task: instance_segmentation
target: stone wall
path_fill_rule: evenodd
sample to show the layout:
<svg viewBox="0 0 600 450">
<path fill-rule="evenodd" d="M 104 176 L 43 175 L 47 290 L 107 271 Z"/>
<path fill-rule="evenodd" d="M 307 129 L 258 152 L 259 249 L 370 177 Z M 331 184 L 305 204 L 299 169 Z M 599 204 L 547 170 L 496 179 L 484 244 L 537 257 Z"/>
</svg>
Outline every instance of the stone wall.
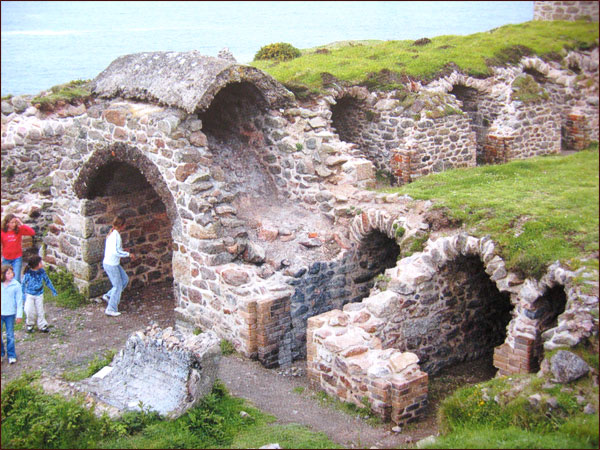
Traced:
<svg viewBox="0 0 600 450">
<path fill-rule="evenodd" d="M 366 331 L 372 316 L 366 312 L 354 313 L 351 304 L 344 307 L 344 312 L 335 310 L 308 319 L 307 342 L 307 370 L 309 379 L 312 385 L 343 401 L 363 407 L 367 404 L 371 410 L 384 420 L 391 420 L 399 424 L 411 423 L 419 419 L 427 404 L 428 376 L 418 368 L 416 355 L 391 349 L 383 350 L 380 341 L 371 339 Z"/>
<path fill-rule="evenodd" d="M 494 243 L 486 238 L 478 239 L 460 234 L 428 241 L 424 251 L 400 260 L 396 267 L 384 271 L 388 281 L 386 290 L 373 289 L 366 299 L 309 319 L 307 368 L 310 379 L 314 384 L 344 400 L 358 404 L 359 393 L 369 398 L 373 409 L 383 417 L 389 417 L 389 411 L 395 408 L 389 395 L 372 396 L 370 387 L 376 384 L 369 377 L 379 375 L 378 384 L 384 391 L 394 384 L 388 381 L 411 364 L 421 363 L 412 373 L 418 374 L 421 369 L 431 374 L 445 366 L 493 352 L 494 365 L 502 375 L 536 371 L 545 351 L 564 345 L 572 346 L 598 332 L 598 321 L 594 312 L 598 306 L 598 299 L 582 293 L 570 283 L 575 275 L 554 264 L 540 281 L 524 280 L 507 271 L 502 260 L 496 253 Z M 421 411 L 424 392 L 418 389 L 405 399 L 413 411 Z M 367 215 L 367 228 L 387 229 L 387 224 Z M 413 417 L 392 414 L 392 420 L 401 424 Z M 582 324 L 576 337 L 568 332 L 575 330 L 576 323 Z M 395 358 L 404 362 L 406 366 L 391 362 Z"/>
<path fill-rule="evenodd" d="M 498 127 L 494 124 L 490 129 L 483 149 L 482 160 L 488 163 L 502 163 L 517 159 L 521 159 L 550 154 L 558 154 L 561 150 L 561 131 L 560 124 L 556 119 L 556 110 L 550 106 L 545 104 L 536 104 L 532 105 L 521 105 L 516 115 L 518 121 L 513 122 L 510 126 Z"/>
<path fill-rule="evenodd" d="M 468 117 L 459 115 L 452 115 L 437 119 L 426 119 L 415 122 L 410 119 L 404 119 L 402 123 L 408 129 L 407 136 L 400 146 L 392 151 L 391 167 L 392 172 L 398 184 L 413 180 L 421 176 L 454 168 L 467 167 L 474 167 L 476 163 L 476 139 Z"/>
<path fill-rule="evenodd" d="M 533 16 L 534 20 L 561 20 L 572 21 L 583 20 L 598 21 L 598 17 L 599 11 L 598 2 L 594 1 L 548 1 L 534 1 L 534 9 Z"/>
<path fill-rule="evenodd" d="M 306 359 L 306 332 L 307 322 L 310 317 L 335 309 L 341 309 L 345 304 L 360 301 L 367 296 L 374 285 L 377 276 L 383 273 L 386 268 L 393 267 L 400 252 L 398 245 L 395 241 L 381 235 L 377 236 L 372 233 L 361 240 L 359 245 L 345 252 L 332 262 L 315 262 L 310 267 L 302 268 L 294 274 L 294 278 L 287 283 L 294 288 L 294 293 L 291 298 L 291 360 Z"/>
</svg>

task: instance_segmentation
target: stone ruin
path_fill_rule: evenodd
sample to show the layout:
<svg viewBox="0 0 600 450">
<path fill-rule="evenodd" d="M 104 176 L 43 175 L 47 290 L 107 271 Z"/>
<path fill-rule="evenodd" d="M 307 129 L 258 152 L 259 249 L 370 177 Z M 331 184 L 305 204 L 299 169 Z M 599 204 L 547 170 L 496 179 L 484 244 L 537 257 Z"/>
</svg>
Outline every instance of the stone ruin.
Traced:
<svg viewBox="0 0 600 450">
<path fill-rule="evenodd" d="M 217 375 L 219 360 L 221 356 L 220 340 L 214 332 L 208 331 L 199 335 L 184 335 L 179 331 L 168 328 L 162 330 L 155 325 L 144 332 L 139 331 L 131 335 L 123 348 L 110 365 L 91 377 L 79 383 L 78 387 L 85 392 L 92 394 L 98 401 L 121 410 L 139 410 L 148 408 L 170 418 L 176 418 L 195 405 L 210 392 Z"/>
<path fill-rule="evenodd" d="M 555 263 L 541 280 L 524 279 L 506 270 L 493 242 L 439 226 L 429 202 L 368 191 L 382 175 L 398 185 L 429 173 L 585 148 L 591 140 L 598 140 L 598 48 L 586 52 L 569 52 L 561 63 L 526 57 L 516 66 L 497 68 L 489 79 L 475 79 L 455 71 L 426 85 L 410 82 L 405 90 L 381 92 L 331 83 L 325 94 L 303 103 L 269 75 L 228 58 L 213 58 L 194 53 L 159 52 L 128 55 L 116 60 L 92 82 L 93 96 L 80 105 L 60 105 L 53 112 L 41 112 L 23 96 L 2 102 L 2 167 L 15 169 L 10 181 L 2 176 L 3 208 L 30 214 L 43 238 L 42 252 L 47 266 L 67 268 L 86 297 L 98 297 L 111 286 L 101 268 L 104 240 L 115 214 L 124 214 L 129 226 L 123 233 L 124 246 L 142 257 L 125 264 L 133 287 L 157 283 L 172 284 L 178 332 L 209 330 L 230 341 L 238 352 L 272 368 L 305 358 L 312 383 L 344 400 L 362 405 L 364 397 L 381 416 L 400 424 L 416 420 L 427 401 L 427 377 L 452 364 L 490 354 L 499 374 L 535 372 L 549 349 L 574 346 L 598 332 L 598 295 L 585 295 L 572 280 L 587 275 L 597 291 L 597 273 L 568 272 Z M 548 93 L 532 104 L 514 100 L 514 80 L 529 76 Z M 425 242 L 424 250 L 414 252 L 414 242 Z"/>
<path fill-rule="evenodd" d="M 152 325 L 131 335 L 123 348 L 110 365 L 105 367 L 91 377 L 78 382 L 68 383 L 52 377 L 42 377 L 41 384 L 46 392 L 59 393 L 67 397 L 83 395 L 87 405 L 94 405 L 94 411 L 99 415 L 106 413 L 112 417 L 116 417 L 126 411 L 155 411 L 168 418 L 177 418 L 196 405 L 206 395 L 210 393 L 217 375 L 219 361 L 221 357 L 220 340 L 214 332 L 208 331 L 199 335 L 185 335 L 180 331 L 171 328 L 161 329 L 156 325 Z"/>
</svg>

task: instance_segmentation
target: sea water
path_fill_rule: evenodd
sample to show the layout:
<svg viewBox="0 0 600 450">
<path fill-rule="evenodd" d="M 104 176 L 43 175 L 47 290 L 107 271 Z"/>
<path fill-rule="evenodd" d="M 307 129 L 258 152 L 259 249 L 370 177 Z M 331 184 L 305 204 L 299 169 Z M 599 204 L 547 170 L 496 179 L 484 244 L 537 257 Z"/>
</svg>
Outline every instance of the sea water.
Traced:
<svg viewBox="0 0 600 450">
<path fill-rule="evenodd" d="M 36 94 L 55 85 L 78 79 L 94 78 L 119 56 L 136 52 L 197 50 L 204 55 L 216 56 L 219 51 L 227 46 L 239 63 L 248 63 L 263 45 L 278 42 L 288 42 L 301 50 L 344 40 L 407 40 L 444 35 L 465 35 L 488 30 L 511 23 L 522 23 L 533 19 L 533 1 L 473 2 L 469 1 L 447 2 L 358 1 L 350 2 L 252 2 L 147 2 L 143 1 L 125 2 L 59 2 L 1 1 L 1 95 Z"/>
</svg>

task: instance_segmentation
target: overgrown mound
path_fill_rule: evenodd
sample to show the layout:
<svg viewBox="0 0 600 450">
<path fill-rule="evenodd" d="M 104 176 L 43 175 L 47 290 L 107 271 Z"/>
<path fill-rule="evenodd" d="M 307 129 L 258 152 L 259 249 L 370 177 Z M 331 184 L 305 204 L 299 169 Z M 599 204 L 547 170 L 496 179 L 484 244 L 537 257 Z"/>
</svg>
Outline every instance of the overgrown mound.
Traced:
<svg viewBox="0 0 600 450">
<path fill-rule="evenodd" d="M 255 61 L 264 60 L 287 61 L 301 56 L 301 51 L 288 43 L 274 43 L 261 47 L 256 54 L 254 58 Z"/>
<path fill-rule="evenodd" d="M 52 111 L 58 107 L 61 107 L 67 104 L 78 105 L 87 101 L 91 96 L 91 91 L 89 87 L 89 80 L 75 80 L 67 83 L 52 87 L 49 92 L 45 92 L 33 98 L 31 102 L 33 104 L 39 109 L 43 111 Z"/>
</svg>

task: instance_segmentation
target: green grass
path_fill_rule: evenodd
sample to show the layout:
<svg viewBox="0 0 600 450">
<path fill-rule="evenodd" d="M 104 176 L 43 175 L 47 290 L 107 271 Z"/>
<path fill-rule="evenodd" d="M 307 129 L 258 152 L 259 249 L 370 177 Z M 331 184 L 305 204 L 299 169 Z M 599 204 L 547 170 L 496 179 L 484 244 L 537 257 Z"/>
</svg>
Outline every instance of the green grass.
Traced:
<svg viewBox="0 0 600 450">
<path fill-rule="evenodd" d="M 62 376 L 65 380 L 70 382 L 83 380 L 84 379 L 90 377 L 96 373 L 101 369 L 111 363 L 116 353 L 116 350 L 106 350 L 102 357 L 95 356 L 87 365 L 85 368 L 77 368 L 64 372 Z"/>
<path fill-rule="evenodd" d="M 44 110 L 51 109 L 59 102 L 71 103 L 77 101 L 85 100 L 91 96 L 91 92 L 88 86 L 89 84 L 89 80 L 73 80 L 71 82 L 55 86 L 50 89 L 50 92 L 44 95 L 38 95 L 31 100 L 32 105 L 38 104 L 40 109 Z"/>
<path fill-rule="evenodd" d="M 36 383 L 39 373 L 23 375 L 3 386 L 1 438 L 2 448 L 146 448 L 150 449 L 175 448 L 256 448 L 265 444 L 278 442 L 283 448 L 341 448 L 321 433 L 314 433 L 302 426 L 293 424 L 284 426 L 273 424 L 276 419 L 247 404 L 243 399 L 232 397 L 221 382 L 216 382 L 211 393 L 203 398 L 200 404 L 175 420 L 165 420 L 156 413 L 145 410 L 125 413 L 119 419 L 113 420 L 104 415 L 100 419 L 82 405 L 82 400 L 77 398 L 67 400 L 57 395 L 46 395 Z"/>
<path fill-rule="evenodd" d="M 472 386 L 459 389 L 453 394 L 442 401 L 438 413 L 441 436 L 425 448 L 598 448 L 598 414 L 583 414 L 584 405 L 589 402 L 598 410 L 598 387 L 594 385 L 593 374 L 587 376 L 565 385 L 550 382 L 550 376 L 522 375 L 498 378 Z M 529 396 L 535 393 L 541 395 L 541 401 L 535 406 L 529 402 Z M 580 348 L 579 353 L 597 352 L 597 340 L 595 345 L 588 349 Z M 552 407 L 545 401 L 553 396 L 558 406 Z M 576 396 L 583 396 L 586 400 L 581 405 L 577 400 Z"/>
<path fill-rule="evenodd" d="M 509 270 L 517 271 L 527 276 L 541 277 L 547 266 L 557 260 L 569 267 L 575 268 L 581 266 L 580 260 L 592 256 L 598 251 L 599 204 L 598 159 L 598 147 L 597 143 L 588 150 L 565 156 L 548 156 L 515 161 L 505 164 L 453 170 L 423 177 L 412 183 L 399 188 L 385 189 L 385 192 L 397 192 L 408 195 L 415 199 L 432 199 L 437 207 L 447 207 L 451 217 L 462 222 L 470 233 L 476 236 L 488 235 L 496 242 Z"/>
<path fill-rule="evenodd" d="M 379 75 L 386 75 L 377 84 L 380 89 L 398 87 L 398 75 L 404 75 L 429 81 L 453 64 L 467 74 L 474 76 L 485 76 L 491 73 L 490 66 L 515 64 L 524 54 L 534 54 L 551 59 L 555 57 L 566 48 L 590 48 L 598 38 L 598 23 L 554 21 L 532 21 L 520 24 L 503 26 L 489 31 L 463 36 L 440 36 L 431 38 L 431 42 L 423 46 L 414 46 L 412 41 L 355 41 L 339 42 L 302 51 L 302 56 L 285 62 L 255 61 L 250 64 L 265 71 L 284 84 L 292 86 L 303 86 L 317 92 L 323 87 L 322 73 L 329 73 L 338 79 L 349 83 L 370 85 Z M 323 53 L 325 47 L 329 52 Z"/>
<path fill-rule="evenodd" d="M 224 339 L 223 338 L 220 342 L 220 346 L 221 352 L 224 355 L 231 355 L 236 353 L 235 347 L 228 341 Z"/>
<path fill-rule="evenodd" d="M 372 412 L 365 399 L 365 404 L 363 407 L 359 407 L 355 404 L 341 401 L 340 400 L 329 395 L 323 391 L 319 391 L 311 395 L 317 399 L 322 406 L 327 406 L 343 412 L 349 415 L 361 418 L 366 419 L 366 422 L 372 425 L 377 425 L 382 423 L 380 418 Z"/>
</svg>

